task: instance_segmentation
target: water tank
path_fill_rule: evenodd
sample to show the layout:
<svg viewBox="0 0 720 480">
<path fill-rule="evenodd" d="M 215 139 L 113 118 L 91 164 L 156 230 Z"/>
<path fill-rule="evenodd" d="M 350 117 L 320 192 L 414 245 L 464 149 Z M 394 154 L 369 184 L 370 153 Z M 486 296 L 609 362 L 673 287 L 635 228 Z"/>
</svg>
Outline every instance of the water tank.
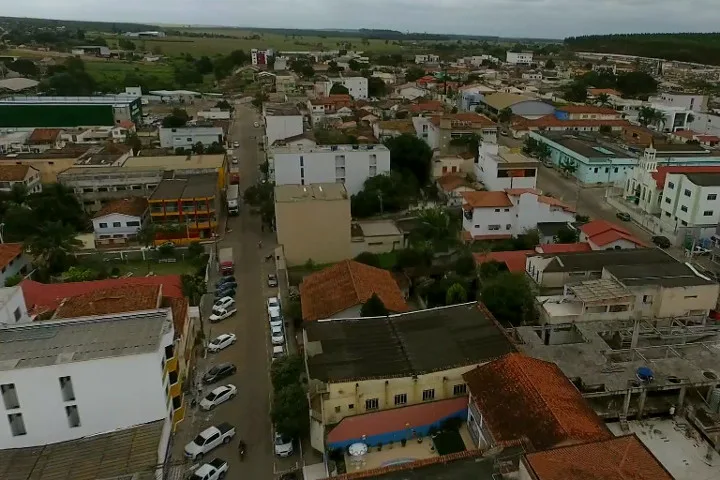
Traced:
<svg viewBox="0 0 720 480">
<path fill-rule="evenodd" d="M 709 404 L 711 413 L 712 412 L 716 413 L 720 411 L 720 388 L 715 388 L 711 393 Z"/>
</svg>

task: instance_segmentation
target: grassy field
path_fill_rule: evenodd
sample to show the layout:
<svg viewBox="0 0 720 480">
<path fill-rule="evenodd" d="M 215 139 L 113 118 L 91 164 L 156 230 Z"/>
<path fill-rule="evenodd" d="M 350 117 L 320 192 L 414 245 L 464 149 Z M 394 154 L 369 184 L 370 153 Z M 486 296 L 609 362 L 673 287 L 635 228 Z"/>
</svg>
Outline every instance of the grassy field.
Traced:
<svg viewBox="0 0 720 480">
<path fill-rule="evenodd" d="M 122 81 L 128 73 L 135 73 L 140 76 L 155 76 L 162 80 L 173 81 L 173 65 L 156 63 L 152 64 L 132 62 L 125 62 L 114 60 L 113 61 L 91 62 L 85 62 L 85 70 L 98 81 Z"/>
<path fill-rule="evenodd" d="M 127 262 L 112 262 L 108 264 L 109 268 L 117 267 L 120 271 L 120 277 L 132 272 L 134 277 L 141 277 L 146 276 L 149 272 L 153 272 L 156 276 L 176 274 L 180 275 L 185 274 L 193 274 L 198 268 L 189 262 L 179 261 L 172 263 L 159 263 L 155 261 L 146 262 L 140 261 L 129 261 Z"/>
</svg>

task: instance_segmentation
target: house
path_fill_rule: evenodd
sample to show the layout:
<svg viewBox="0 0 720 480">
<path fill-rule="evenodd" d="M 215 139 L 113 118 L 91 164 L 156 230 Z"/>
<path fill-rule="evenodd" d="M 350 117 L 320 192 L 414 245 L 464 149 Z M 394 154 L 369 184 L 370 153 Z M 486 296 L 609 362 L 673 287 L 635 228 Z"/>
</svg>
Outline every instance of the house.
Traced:
<svg viewBox="0 0 720 480">
<path fill-rule="evenodd" d="M 451 206 L 458 206 L 462 205 L 463 193 L 476 191 L 476 189 L 467 181 L 466 176 L 458 173 L 447 173 L 436 178 L 436 183 L 446 201 L 446 205 Z"/>
<path fill-rule="evenodd" d="M 278 243 L 283 249 L 286 263 L 290 266 L 303 265 L 310 259 L 321 264 L 338 262 L 352 257 L 350 199 L 344 184 L 332 183 L 301 185 L 277 185 L 274 190 L 275 208 L 275 221 Z"/>
<path fill-rule="evenodd" d="M 58 183 L 57 177 L 59 173 L 71 167 L 78 161 L 83 160 L 91 149 L 89 146 L 77 146 L 73 145 L 58 149 L 49 149 L 43 152 L 37 153 L 11 153 L 0 156 L 0 171 L 10 165 L 24 165 L 29 166 L 36 170 L 40 173 L 40 183 L 45 184 Z"/>
<path fill-rule="evenodd" d="M 374 122 L 372 125 L 374 136 L 381 142 L 389 138 L 393 138 L 405 134 L 415 134 L 415 130 L 412 119 L 402 119 L 398 120 L 391 120 Z"/>
<path fill-rule="evenodd" d="M 504 191 L 491 191 L 469 192 L 463 193 L 463 237 L 466 241 L 479 240 L 507 239 L 523 233 L 528 230 L 536 228 L 539 222 L 556 223 L 566 224 L 574 220 L 574 209 L 568 205 L 554 198 L 541 195 L 536 191 L 531 189 L 509 189 Z"/>
<path fill-rule="evenodd" d="M 589 252 L 593 250 L 587 242 L 577 242 L 573 243 L 546 243 L 538 245 L 535 250 L 538 253 L 554 253 L 585 252 Z"/>
<path fill-rule="evenodd" d="M 396 86 L 393 91 L 393 97 L 400 98 L 411 101 L 414 101 L 422 97 L 430 97 L 432 93 L 428 90 L 423 88 L 418 87 L 415 83 L 407 83 L 400 85 Z"/>
<path fill-rule="evenodd" d="M 622 114 L 616 110 L 611 108 L 592 105 L 563 105 L 565 106 L 558 107 L 555 112 L 555 117 L 561 120 L 619 120 L 623 119 Z"/>
<path fill-rule="evenodd" d="M 499 146 L 494 139 L 488 140 L 483 139 L 480 144 L 478 160 L 474 167 L 474 173 L 477 179 L 483 183 L 488 191 L 503 191 L 507 189 L 523 188 L 536 189 L 537 173 L 539 165 L 538 161 L 506 147 Z"/>
<path fill-rule="evenodd" d="M 113 246 L 124 245 L 135 239 L 139 231 L 149 219 L 147 199 L 139 197 L 133 197 L 113 201 L 107 204 L 92 219 L 96 246 Z"/>
<path fill-rule="evenodd" d="M 627 229 L 616 224 L 603 220 L 595 220 L 579 226 L 580 234 L 580 242 L 586 242 L 592 250 L 628 249 L 641 248 L 645 247 L 644 243 L 631 234 Z"/>
<path fill-rule="evenodd" d="M 500 358 L 475 368 L 463 374 L 469 394 L 468 427 L 477 448 L 486 450 L 504 442 L 522 441 L 531 450 L 539 451 L 559 446 L 611 439 L 613 435 L 602 420 L 593 410 L 577 389 L 555 364 L 529 357 L 519 353 L 510 353 Z"/>
<path fill-rule="evenodd" d="M 210 146 L 214 143 L 221 145 L 225 144 L 225 134 L 222 128 L 218 127 L 206 127 L 196 126 L 194 127 L 186 127 L 172 128 L 160 127 L 159 132 L 160 147 L 165 148 L 190 148 L 198 143 L 201 143 L 206 146 Z"/>
<path fill-rule="evenodd" d="M 331 118 L 340 118 L 344 115 L 352 115 L 352 110 L 348 108 L 353 104 L 352 96 L 343 94 L 336 94 L 307 100 L 307 107 L 311 114 L 311 119 L 313 125 Z"/>
<path fill-rule="evenodd" d="M 411 113 L 413 115 L 427 114 L 442 113 L 444 112 L 444 105 L 441 101 L 435 100 L 430 100 L 426 101 L 423 101 L 409 105 L 407 108 Z"/>
<path fill-rule="evenodd" d="M 484 263 L 491 262 L 497 262 L 503 265 L 506 270 L 512 273 L 520 273 L 525 271 L 526 262 L 528 255 L 532 255 L 537 252 L 534 250 L 518 250 L 514 251 L 502 251 L 490 252 L 486 254 L 478 253 L 474 253 L 473 255 L 476 265 L 480 266 Z"/>
<path fill-rule="evenodd" d="M 321 94 L 325 96 L 330 96 L 333 85 L 338 84 L 342 85 L 347 89 L 350 96 L 354 99 L 368 99 L 368 79 L 360 75 L 341 75 L 340 77 L 334 78 L 329 78 L 327 82 L 322 82 L 323 88 Z"/>
<path fill-rule="evenodd" d="M 307 148 L 288 146 L 271 147 L 268 152 L 269 170 L 270 176 L 276 185 L 305 185 L 321 183 L 344 183 L 349 194 L 353 195 L 360 191 L 368 178 L 390 172 L 390 150 L 382 144 L 364 144 L 362 145 L 342 145 L 316 146 Z"/>
<path fill-rule="evenodd" d="M 41 152 L 53 148 L 57 148 L 62 146 L 60 140 L 61 129 L 53 128 L 37 128 L 32 131 L 26 142 L 32 152 Z"/>
<path fill-rule="evenodd" d="M 415 57 L 415 63 L 418 64 L 423 64 L 430 63 L 435 64 L 439 62 L 439 56 L 435 54 L 416 54 Z"/>
<path fill-rule="evenodd" d="M 466 112 L 454 114 L 436 115 L 428 118 L 414 117 L 413 121 L 416 127 L 416 133 L 428 143 L 431 148 L 439 150 L 440 155 L 459 153 L 468 149 L 466 144 L 456 144 L 460 138 L 476 135 L 489 141 L 497 138 L 497 124 L 485 116 L 476 113 Z"/>
<path fill-rule="evenodd" d="M 592 100 L 597 98 L 601 95 L 606 95 L 610 96 L 621 97 L 621 93 L 614 89 L 608 88 L 588 88 L 587 90 L 588 98 Z"/>
<path fill-rule="evenodd" d="M 481 304 L 468 303 L 371 318 L 334 319 L 306 322 L 303 336 L 310 402 L 310 436 L 313 449 L 325 451 L 325 427 L 337 423 L 347 417 L 455 398 L 466 398 L 467 392 L 462 373 L 515 350 L 513 346 L 492 316 Z M 373 359 L 359 362 L 357 358 Z"/>
<path fill-rule="evenodd" d="M 513 65 L 528 65 L 532 64 L 533 60 L 533 52 L 529 51 L 523 52 L 518 52 L 506 51 L 506 63 Z"/>
<path fill-rule="evenodd" d="M 360 254 L 366 252 L 377 254 L 387 253 L 404 248 L 405 244 L 405 235 L 395 224 L 394 220 L 370 220 L 366 221 L 357 221 L 352 223 L 351 228 L 352 258 Z"/>
<path fill-rule="evenodd" d="M 277 104 L 267 103 L 263 105 L 263 120 L 265 127 L 265 145 L 271 145 L 278 140 L 282 140 L 303 134 L 304 130 L 304 123 L 303 116 L 296 105 L 291 103 Z"/>
<path fill-rule="evenodd" d="M 432 172 L 433 178 L 440 178 L 449 174 L 464 173 L 465 175 L 474 173 L 474 166 L 475 154 L 472 152 L 462 152 L 454 155 L 450 154 L 433 157 Z"/>
<path fill-rule="evenodd" d="M 0 325 L 6 325 L 31 321 L 27 308 L 22 288 L 18 285 L 11 287 L 0 287 Z"/>
<path fill-rule="evenodd" d="M 0 243 L 0 287 L 5 285 L 5 283 L 8 279 L 17 275 L 26 275 L 30 270 L 31 264 L 30 259 L 24 252 L 23 244 L 19 243 Z"/>
<path fill-rule="evenodd" d="M 528 132 L 546 131 L 567 132 L 600 132 L 607 129 L 612 133 L 620 133 L 624 128 L 632 126 L 627 120 L 621 119 L 561 119 L 554 115 L 546 115 L 535 119 L 527 119 L 523 117 L 514 117 L 511 124 L 511 129 L 515 138 L 527 135 Z"/>
<path fill-rule="evenodd" d="M 0 192 L 11 193 L 16 187 L 21 187 L 29 194 L 36 193 L 42 191 L 42 184 L 39 170 L 29 165 L 2 165 L 0 168 Z"/>
<path fill-rule="evenodd" d="M 515 115 L 529 119 L 536 119 L 555 112 L 555 106 L 532 97 L 515 93 L 509 93 L 499 92 L 483 96 L 480 100 L 480 108 L 492 118 L 497 119 L 500 112 L 508 108 L 512 111 L 513 115 Z"/>
<path fill-rule="evenodd" d="M 369 300 L 373 295 L 377 295 L 389 311 L 396 313 L 408 311 L 409 308 L 397 284 L 389 271 L 350 260 L 346 260 L 332 266 L 306 276 L 300 286 L 303 320 L 307 322 L 328 319 L 358 318 L 363 304 Z"/>
</svg>

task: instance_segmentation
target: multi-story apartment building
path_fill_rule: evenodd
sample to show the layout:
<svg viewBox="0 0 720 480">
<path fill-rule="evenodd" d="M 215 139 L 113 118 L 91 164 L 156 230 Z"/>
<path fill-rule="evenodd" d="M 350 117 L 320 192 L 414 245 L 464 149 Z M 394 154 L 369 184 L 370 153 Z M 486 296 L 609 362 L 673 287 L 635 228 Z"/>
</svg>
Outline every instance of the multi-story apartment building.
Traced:
<svg viewBox="0 0 720 480">
<path fill-rule="evenodd" d="M 533 52 L 518 52 L 506 51 L 506 63 L 514 65 L 530 65 L 533 61 Z"/>
<path fill-rule="evenodd" d="M 708 95 L 693 94 L 678 92 L 664 92 L 655 97 L 651 97 L 647 100 L 652 103 L 656 103 L 666 105 L 672 107 L 677 107 L 695 112 L 708 112 Z"/>
<path fill-rule="evenodd" d="M 678 226 L 700 229 L 700 238 L 707 238 L 714 234 L 720 219 L 720 172 L 713 173 L 667 173 L 660 206 L 662 212 L 661 217 L 665 222 L 673 223 Z"/>
<path fill-rule="evenodd" d="M 159 129 L 159 137 L 161 148 L 189 148 L 198 143 L 208 146 L 214 143 L 222 145 L 225 143 L 225 135 L 222 127 L 202 127 L 193 127 L 167 128 L 163 127 Z"/>
<path fill-rule="evenodd" d="M 289 103 L 287 104 L 265 104 L 263 107 L 263 114 L 265 126 L 265 144 L 267 147 L 272 146 L 275 141 L 293 137 L 304 133 L 304 121 L 303 116 L 296 105 Z"/>
<path fill-rule="evenodd" d="M 505 147 L 500 147 L 495 141 L 487 140 L 480 143 L 478 161 L 474 166 L 475 177 L 484 184 L 487 190 L 494 191 L 503 191 L 506 189 L 521 188 L 536 189 L 538 161 L 515 152 Z"/>
<path fill-rule="evenodd" d="M 368 98 L 368 79 L 360 75 L 348 76 L 343 75 L 343 76 L 335 78 L 328 78 L 328 82 L 321 82 L 322 89 L 320 93 L 325 96 L 329 96 L 333 85 L 339 84 L 348 89 L 348 92 L 351 97 L 356 100 L 364 100 Z"/>
<path fill-rule="evenodd" d="M 386 173 L 390 171 L 390 150 L 383 145 L 370 145 L 339 145 L 306 147 L 298 146 L 287 146 L 270 148 L 269 153 L 270 174 L 276 185 L 306 185 L 320 183 L 344 183 L 348 193 L 352 195 L 362 190 L 364 182 L 370 177 Z"/>
<path fill-rule="evenodd" d="M 415 55 L 415 63 L 418 64 L 424 64 L 429 63 L 433 64 L 439 62 L 439 56 L 435 54 L 419 54 Z"/>
<path fill-rule="evenodd" d="M 497 140 L 497 125 L 487 117 L 476 113 L 467 112 L 458 114 L 436 115 L 425 117 L 413 117 L 413 121 L 418 137 L 424 139 L 433 150 L 438 150 L 440 155 L 453 154 L 466 149 L 466 145 L 455 145 L 453 141 L 468 136 L 476 135 L 489 141 Z"/>
</svg>

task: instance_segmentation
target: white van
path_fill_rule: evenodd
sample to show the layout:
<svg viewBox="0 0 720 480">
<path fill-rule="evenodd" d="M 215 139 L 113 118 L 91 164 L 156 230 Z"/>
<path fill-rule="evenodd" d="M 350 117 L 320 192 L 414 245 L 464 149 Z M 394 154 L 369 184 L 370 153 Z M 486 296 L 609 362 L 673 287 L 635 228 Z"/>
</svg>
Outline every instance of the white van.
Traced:
<svg viewBox="0 0 720 480">
<path fill-rule="evenodd" d="M 272 352 L 272 359 L 273 361 L 277 359 L 281 358 L 285 356 L 285 351 L 284 346 L 280 345 L 276 346 L 274 346 Z"/>
</svg>

